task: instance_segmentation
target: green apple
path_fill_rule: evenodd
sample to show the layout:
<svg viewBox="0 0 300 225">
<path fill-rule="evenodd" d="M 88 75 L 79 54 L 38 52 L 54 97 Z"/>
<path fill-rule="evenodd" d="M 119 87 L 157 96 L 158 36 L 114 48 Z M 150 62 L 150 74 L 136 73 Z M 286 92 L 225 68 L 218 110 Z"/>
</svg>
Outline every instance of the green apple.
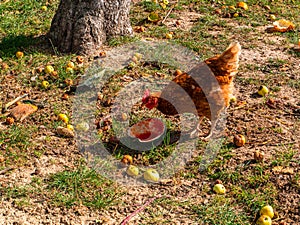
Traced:
<svg viewBox="0 0 300 225">
<path fill-rule="evenodd" d="M 137 176 L 138 176 L 139 172 L 139 168 L 133 165 L 129 165 L 126 171 L 126 173 L 130 176 L 134 176 L 132 177 Z"/>
<path fill-rule="evenodd" d="M 272 221 L 270 217 L 266 215 L 261 215 L 263 216 L 260 216 L 258 220 L 256 222 L 257 225 L 271 225 L 272 223 Z"/>
<path fill-rule="evenodd" d="M 85 132 L 89 130 L 89 124 L 85 122 L 82 122 L 76 125 L 76 130 L 80 131 L 84 131 Z"/>
<path fill-rule="evenodd" d="M 263 96 L 267 95 L 269 91 L 267 87 L 263 85 L 261 86 L 260 87 L 257 93 L 261 96 Z"/>
<path fill-rule="evenodd" d="M 223 184 L 217 183 L 219 184 L 215 184 L 213 188 L 213 191 L 217 193 L 218 194 L 223 194 L 227 191 L 226 190 Z"/>
<path fill-rule="evenodd" d="M 45 73 L 47 74 L 51 74 L 54 70 L 54 69 L 51 65 L 47 65 L 45 68 Z"/>
<path fill-rule="evenodd" d="M 273 206 L 267 205 L 263 207 L 262 207 L 260 211 L 260 215 L 265 215 L 271 218 L 271 220 L 274 216 L 274 211 L 272 207 Z"/>
<path fill-rule="evenodd" d="M 155 169 L 151 168 L 147 169 L 144 173 L 144 175 L 143 175 L 145 180 L 151 182 L 158 182 L 159 180 L 159 174 Z"/>
</svg>

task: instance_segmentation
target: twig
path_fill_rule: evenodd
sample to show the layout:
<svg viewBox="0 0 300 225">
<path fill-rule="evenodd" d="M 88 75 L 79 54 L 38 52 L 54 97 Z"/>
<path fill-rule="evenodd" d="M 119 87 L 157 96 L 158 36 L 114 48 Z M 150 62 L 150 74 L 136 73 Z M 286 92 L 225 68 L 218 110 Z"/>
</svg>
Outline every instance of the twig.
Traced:
<svg viewBox="0 0 300 225">
<path fill-rule="evenodd" d="M 28 96 L 28 94 L 24 94 L 24 95 L 18 97 L 12 101 L 7 103 L 2 109 L 2 113 L 5 113 L 11 105 L 12 105 L 19 101 L 27 96 Z"/>
<path fill-rule="evenodd" d="M 177 3 L 173 5 L 169 10 L 167 14 L 164 19 L 163 19 L 161 23 L 163 24 L 170 14 L 171 12 L 175 7 L 175 6 Z"/>
<path fill-rule="evenodd" d="M 156 199 L 160 197 L 158 196 L 156 197 L 154 197 L 150 199 L 144 204 L 128 216 L 121 222 L 121 225 L 126 225 L 129 220 L 143 210 Z"/>
<path fill-rule="evenodd" d="M 13 170 L 13 168 L 11 167 L 7 167 L 9 168 L 6 168 L 0 171 L 0 175 L 2 174 L 6 174 L 5 173 L 11 170 Z"/>
</svg>

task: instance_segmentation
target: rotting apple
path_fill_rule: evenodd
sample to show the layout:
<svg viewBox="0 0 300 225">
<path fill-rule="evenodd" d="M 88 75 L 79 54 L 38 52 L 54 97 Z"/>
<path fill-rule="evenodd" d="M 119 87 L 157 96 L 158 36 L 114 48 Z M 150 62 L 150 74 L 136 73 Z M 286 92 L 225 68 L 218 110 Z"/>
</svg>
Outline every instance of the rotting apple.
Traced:
<svg viewBox="0 0 300 225">
<path fill-rule="evenodd" d="M 244 144 L 245 146 L 246 140 L 245 136 L 244 136 L 240 134 L 239 135 L 235 135 L 234 138 L 234 144 L 238 147 L 242 147 Z"/>
<path fill-rule="evenodd" d="M 128 155 L 124 155 L 121 161 L 122 163 L 127 164 L 132 164 L 133 163 L 133 159 L 132 156 Z"/>
</svg>

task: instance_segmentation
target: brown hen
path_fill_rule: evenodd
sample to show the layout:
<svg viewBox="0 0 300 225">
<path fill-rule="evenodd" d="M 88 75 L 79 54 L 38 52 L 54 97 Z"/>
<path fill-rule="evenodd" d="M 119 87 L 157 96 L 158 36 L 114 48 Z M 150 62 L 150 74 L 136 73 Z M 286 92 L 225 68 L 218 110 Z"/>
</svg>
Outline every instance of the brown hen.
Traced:
<svg viewBox="0 0 300 225">
<path fill-rule="evenodd" d="M 146 90 L 142 100 L 143 104 L 149 109 L 156 108 L 164 114 L 173 116 L 174 115 L 185 113 L 193 113 L 200 117 L 199 124 L 205 116 L 212 121 L 211 132 L 214 127 L 221 113 L 229 106 L 230 100 L 233 95 L 233 77 L 237 74 L 239 65 L 239 56 L 241 52 L 241 47 L 239 43 L 233 43 L 221 54 L 208 59 L 198 65 L 187 73 L 184 73 L 175 77 L 161 92 L 150 93 L 150 91 Z"/>
</svg>

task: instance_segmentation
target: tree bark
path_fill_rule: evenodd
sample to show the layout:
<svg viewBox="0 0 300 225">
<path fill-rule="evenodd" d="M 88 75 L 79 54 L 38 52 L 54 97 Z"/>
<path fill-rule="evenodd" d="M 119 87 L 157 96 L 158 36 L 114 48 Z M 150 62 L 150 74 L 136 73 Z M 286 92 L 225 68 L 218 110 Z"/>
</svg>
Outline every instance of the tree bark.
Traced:
<svg viewBox="0 0 300 225">
<path fill-rule="evenodd" d="M 110 37 L 118 35 L 131 35 L 132 33 L 129 17 L 130 4 L 131 0 L 61 0 L 57 11 L 52 21 L 49 36 L 53 44 L 59 51 L 67 53 L 71 52 L 79 54 L 91 54 L 98 48 Z"/>
</svg>

